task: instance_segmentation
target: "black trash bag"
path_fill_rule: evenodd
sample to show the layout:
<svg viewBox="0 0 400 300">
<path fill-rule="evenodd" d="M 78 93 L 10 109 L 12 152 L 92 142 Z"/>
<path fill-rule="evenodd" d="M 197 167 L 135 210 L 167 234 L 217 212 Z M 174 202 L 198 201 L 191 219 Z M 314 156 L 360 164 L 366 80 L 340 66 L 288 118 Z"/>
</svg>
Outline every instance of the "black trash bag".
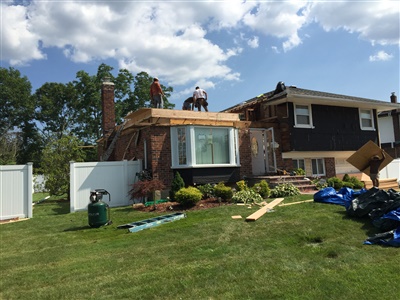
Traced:
<svg viewBox="0 0 400 300">
<path fill-rule="evenodd" d="M 390 211 L 382 216 L 378 218 L 373 220 L 372 222 L 374 226 L 380 229 L 380 231 L 387 231 L 400 227 L 400 207 L 397 208 L 397 209 Z"/>
<path fill-rule="evenodd" d="M 392 230 L 387 232 L 377 234 L 371 237 L 364 241 L 364 244 L 369 245 L 376 244 L 383 245 L 387 246 L 400 247 L 400 228 L 399 226 L 396 230 Z"/>
<path fill-rule="evenodd" d="M 374 209 L 383 207 L 390 199 L 390 193 L 380 189 L 373 187 L 366 192 L 359 195 L 357 198 L 353 199 L 350 206 L 346 208 L 348 216 L 365 217 Z"/>
</svg>

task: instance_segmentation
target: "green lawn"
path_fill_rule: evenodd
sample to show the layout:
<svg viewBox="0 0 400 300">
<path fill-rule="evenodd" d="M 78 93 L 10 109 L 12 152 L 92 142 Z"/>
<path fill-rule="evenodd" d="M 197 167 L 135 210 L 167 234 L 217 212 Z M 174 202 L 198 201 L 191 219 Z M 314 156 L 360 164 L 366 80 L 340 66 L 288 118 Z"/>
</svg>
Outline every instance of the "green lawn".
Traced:
<svg viewBox="0 0 400 300">
<path fill-rule="evenodd" d="M 125 229 L 116 229 L 119 225 L 157 216 L 157 213 L 147 213 L 135 211 L 130 207 L 115 208 L 110 211 L 113 225 L 90 229 L 86 212 L 69 213 L 68 201 L 47 200 L 34 206 L 32 219 L 24 221 L 0 225 L 1 255 L 0 299 L 398 299 L 400 249 L 362 244 L 365 239 L 376 232 L 367 218 L 363 220 L 347 218 L 344 207 L 313 202 L 275 208 L 254 222 L 231 219 L 232 215 L 240 215 L 245 218 L 259 208 L 233 205 L 187 212 L 187 218 L 131 234 Z M 285 199 L 283 203 L 311 199 L 312 195 L 303 195 Z"/>
</svg>

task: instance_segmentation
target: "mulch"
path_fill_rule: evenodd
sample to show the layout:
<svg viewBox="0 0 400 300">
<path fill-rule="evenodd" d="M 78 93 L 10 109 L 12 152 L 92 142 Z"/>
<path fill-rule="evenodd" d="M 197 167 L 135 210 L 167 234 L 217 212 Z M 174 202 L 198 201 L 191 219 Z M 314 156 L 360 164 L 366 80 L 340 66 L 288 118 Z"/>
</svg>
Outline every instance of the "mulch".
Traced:
<svg viewBox="0 0 400 300">
<path fill-rule="evenodd" d="M 144 212 L 150 212 L 154 211 L 161 212 L 186 211 L 192 211 L 196 210 L 207 209 L 221 206 L 232 205 L 232 203 L 219 201 L 217 198 L 210 198 L 204 199 L 198 202 L 193 206 L 184 206 L 177 202 L 167 202 L 156 204 L 156 206 L 152 205 L 147 207 L 143 204 L 134 204 L 133 207 L 136 210 Z"/>
</svg>

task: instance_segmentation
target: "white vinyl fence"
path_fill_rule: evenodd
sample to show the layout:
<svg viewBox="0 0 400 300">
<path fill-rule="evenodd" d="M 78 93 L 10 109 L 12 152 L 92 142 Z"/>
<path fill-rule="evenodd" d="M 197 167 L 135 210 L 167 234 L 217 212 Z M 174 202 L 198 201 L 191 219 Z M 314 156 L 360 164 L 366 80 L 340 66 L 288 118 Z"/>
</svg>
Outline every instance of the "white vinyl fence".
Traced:
<svg viewBox="0 0 400 300">
<path fill-rule="evenodd" d="M 103 196 L 103 201 L 112 207 L 125 206 L 133 203 L 128 193 L 132 186 L 138 179 L 137 175 L 142 169 L 142 160 L 130 161 L 123 161 L 78 163 L 74 162 L 70 162 L 70 212 L 74 212 L 80 210 L 85 210 L 90 202 L 89 200 L 90 192 L 96 189 L 105 189 L 110 195 L 110 203 L 108 194 Z"/>
<path fill-rule="evenodd" d="M 398 183 L 400 184 L 400 158 L 396 159 L 393 160 L 393 161 L 380 171 L 380 177 L 381 179 L 396 178 L 398 179 Z"/>
<path fill-rule="evenodd" d="M 4 220 L 16 218 L 32 218 L 32 205 L 33 183 L 33 176 L 32 174 L 33 166 L 32 162 L 25 165 L 4 165 L 0 166 L 0 220 Z"/>
</svg>

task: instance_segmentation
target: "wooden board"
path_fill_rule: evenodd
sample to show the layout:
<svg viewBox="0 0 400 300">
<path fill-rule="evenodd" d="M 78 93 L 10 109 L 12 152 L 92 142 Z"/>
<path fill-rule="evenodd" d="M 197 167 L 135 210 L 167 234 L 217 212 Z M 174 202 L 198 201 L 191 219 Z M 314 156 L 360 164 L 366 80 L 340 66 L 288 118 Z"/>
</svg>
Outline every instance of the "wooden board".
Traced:
<svg viewBox="0 0 400 300">
<path fill-rule="evenodd" d="M 314 200 L 312 199 L 308 200 L 301 201 L 289 203 L 280 204 L 279 206 L 288 206 L 298 204 L 312 202 L 314 202 Z"/>
<path fill-rule="evenodd" d="M 269 210 L 276 206 L 277 205 L 285 199 L 283 198 L 277 198 L 271 202 L 257 211 L 246 218 L 246 221 L 255 221 L 263 215 Z"/>
<path fill-rule="evenodd" d="M 369 163 L 371 156 L 377 155 L 382 156 L 382 149 L 372 141 L 369 141 L 347 159 L 347 163 L 348 162 L 362 172 L 368 175 L 370 174 Z M 386 157 L 378 169 L 380 170 L 389 164 L 393 159 L 390 155 L 385 152 Z"/>
</svg>

